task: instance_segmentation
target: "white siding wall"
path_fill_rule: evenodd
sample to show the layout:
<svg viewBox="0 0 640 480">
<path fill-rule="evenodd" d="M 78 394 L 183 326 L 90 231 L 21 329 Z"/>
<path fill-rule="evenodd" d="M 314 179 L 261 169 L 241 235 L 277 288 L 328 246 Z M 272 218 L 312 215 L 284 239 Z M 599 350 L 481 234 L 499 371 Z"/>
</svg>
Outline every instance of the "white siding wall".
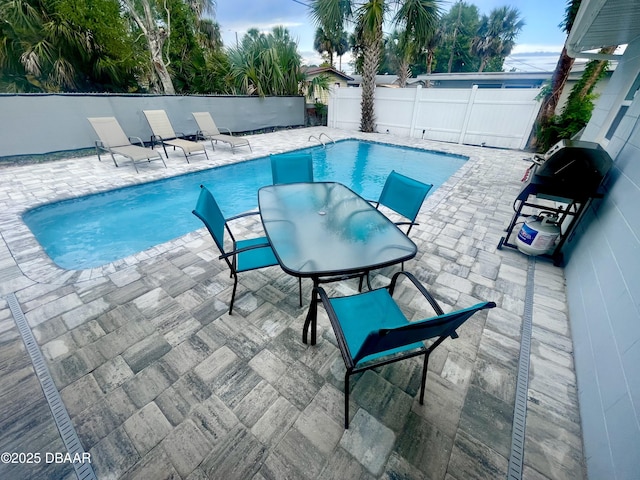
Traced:
<svg viewBox="0 0 640 480">
<path fill-rule="evenodd" d="M 377 88 L 375 95 L 375 113 L 378 132 L 388 132 L 399 136 L 422 137 L 431 140 L 496 147 L 521 149 L 525 147 L 540 105 L 536 99 L 539 89 L 479 89 L 475 87 L 471 89 L 422 88 L 412 89 Z M 360 128 L 360 111 L 361 89 L 357 88 L 335 89 L 330 99 L 328 122 L 329 127 L 355 130 Z"/>
<path fill-rule="evenodd" d="M 637 96 L 607 149 L 616 163 L 607 183 L 607 195 L 582 223 L 566 269 L 569 307 L 573 338 L 585 453 L 589 478 L 624 479 L 639 478 L 640 465 L 640 199 L 640 95 Z M 640 71 L 640 40 L 626 50 L 626 60 L 619 65 L 605 93 L 601 96 L 591 121 L 583 136 L 585 140 L 602 140 L 613 115 Z"/>
</svg>

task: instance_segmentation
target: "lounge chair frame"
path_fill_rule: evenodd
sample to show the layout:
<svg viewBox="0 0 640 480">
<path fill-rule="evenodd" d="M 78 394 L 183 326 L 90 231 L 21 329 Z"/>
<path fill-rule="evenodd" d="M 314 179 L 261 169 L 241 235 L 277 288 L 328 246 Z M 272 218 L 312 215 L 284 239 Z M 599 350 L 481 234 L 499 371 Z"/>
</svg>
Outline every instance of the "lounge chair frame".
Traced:
<svg viewBox="0 0 640 480">
<path fill-rule="evenodd" d="M 209 140 L 211 143 L 212 149 L 215 150 L 214 141 L 215 139 L 216 145 L 218 141 L 229 144 L 234 154 L 235 154 L 235 148 L 243 146 L 248 146 L 252 152 L 251 146 L 248 140 L 245 138 L 233 136 L 230 130 L 224 127 L 217 127 L 212 117 L 209 112 L 191 112 L 199 128 L 196 133 L 196 137 L 205 140 Z M 221 129 L 227 132 L 226 134 L 221 133 Z"/>
<path fill-rule="evenodd" d="M 151 139 L 152 149 L 157 142 L 162 145 L 166 157 L 168 160 L 168 154 L 166 148 L 167 144 L 175 149 L 177 148 L 181 149 L 188 164 L 189 162 L 189 155 L 204 153 L 208 160 L 208 155 L 205 147 L 197 142 L 187 140 L 185 134 L 181 132 L 175 132 L 165 111 L 163 110 L 144 110 L 143 112 L 152 131 Z"/>
<path fill-rule="evenodd" d="M 136 165 L 145 159 L 149 163 L 153 160 L 161 160 L 166 169 L 166 164 L 160 153 L 155 150 L 145 147 L 143 142 L 140 137 L 131 136 L 127 136 L 123 130 L 115 117 L 89 117 L 88 120 L 99 138 L 95 143 L 96 152 L 100 162 L 101 158 L 100 152 L 104 151 L 110 154 L 115 166 L 119 167 L 115 157 L 116 154 L 129 159 L 132 163 L 137 173 L 140 173 Z"/>
</svg>

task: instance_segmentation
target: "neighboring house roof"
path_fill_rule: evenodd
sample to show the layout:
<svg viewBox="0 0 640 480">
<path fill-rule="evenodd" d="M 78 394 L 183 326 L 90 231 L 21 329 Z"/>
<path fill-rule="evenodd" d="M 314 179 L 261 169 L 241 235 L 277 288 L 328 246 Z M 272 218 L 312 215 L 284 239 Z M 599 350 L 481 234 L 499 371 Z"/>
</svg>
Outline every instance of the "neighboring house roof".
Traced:
<svg viewBox="0 0 640 480">
<path fill-rule="evenodd" d="M 551 78 L 553 72 L 460 72 L 458 73 L 440 73 L 419 75 L 418 78 L 428 82 L 434 86 L 469 88 L 474 85 L 498 88 L 532 88 L 539 87 Z"/>
<path fill-rule="evenodd" d="M 352 80 L 352 77 L 348 76 L 343 72 L 332 67 L 306 67 L 302 69 L 307 76 L 318 75 L 324 73 L 329 74 L 333 74 L 342 78 L 348 82 Z"/>
<path fill-rule="evenodd" d="M 548 71 L 540 72 L 467 72 L 423 74 L 416 77 L 407 79 L 407 87 L 412 87 L 429 85 L 434 87 L 449 88 L 470 88 L 474 85 L 487 88 L 539 88 L 552 79 L 553 72 Z M 376 75 L 376 86 L 381 87 L 398 87 L 398 77 L 394 75 Z M 576 62 L 571 71 L 569 79 L 575 81 L 579 79 L 584 71 L 585 62 Z M 352 75 L 353 79 L 347 82 L 348 86 L 360 86 L 362 81 L 362 75 Z M 615 69 L 617 62 L 613 61 L 608 67 L 609 73 Z"/>
<path fill-rule="evenodd" d="M 398 75 L 391 75 L 385 74 L 383 75 L 376 75 L 376 86 L 398 86 Z M 352 75 L 352 80 L 348 82 L 348 86 L 360 86 L 362 82 L 362 75 Z"/>
</svg>

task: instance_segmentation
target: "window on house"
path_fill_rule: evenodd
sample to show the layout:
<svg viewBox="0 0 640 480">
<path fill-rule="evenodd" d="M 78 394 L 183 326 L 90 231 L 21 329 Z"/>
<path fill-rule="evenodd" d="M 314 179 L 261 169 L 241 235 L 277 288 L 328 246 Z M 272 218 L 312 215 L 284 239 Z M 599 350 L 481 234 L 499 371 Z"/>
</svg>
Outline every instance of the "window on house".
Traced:
<svg viewBox="0 0 640 480">
<path fill-rule="evenodd" d="M 640 88 L 640 73 L 636 78 L 620 106 L 618 111 L 611 124 L 605 136 L 605 140 L 611 140 L 613 137 L 622 120 L 627 112 Z"/>
</svg>

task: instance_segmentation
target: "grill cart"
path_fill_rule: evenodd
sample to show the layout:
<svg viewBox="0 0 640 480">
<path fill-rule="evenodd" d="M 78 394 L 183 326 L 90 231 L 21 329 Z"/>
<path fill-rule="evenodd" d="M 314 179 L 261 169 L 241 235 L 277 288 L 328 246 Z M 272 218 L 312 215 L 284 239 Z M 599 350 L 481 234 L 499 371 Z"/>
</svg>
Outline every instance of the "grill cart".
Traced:
<svg viewBox="0 0 640 480">
<path fill-rule="evenodd" d="M 603 197 L 600 189 L 602 182 L 612 165 L 611 157 L 598 143 L 572 140 L 562 140 L 551 148 L 543 157 L 534 157 L 534 162 L 525 176 L 526 183 L 513 203 L 514 215 L 498 245 L 498 249 L 505 247 L 515 248 L 529 255 L 537 255 L 552 258 L 555 265 L 562 265 L 562 249 L 565 243 L 574 230 L 592 199 Z M 514 230 L 516 226 L 521 227 L 516 231 L 514 239 Z"/>
</svg>

